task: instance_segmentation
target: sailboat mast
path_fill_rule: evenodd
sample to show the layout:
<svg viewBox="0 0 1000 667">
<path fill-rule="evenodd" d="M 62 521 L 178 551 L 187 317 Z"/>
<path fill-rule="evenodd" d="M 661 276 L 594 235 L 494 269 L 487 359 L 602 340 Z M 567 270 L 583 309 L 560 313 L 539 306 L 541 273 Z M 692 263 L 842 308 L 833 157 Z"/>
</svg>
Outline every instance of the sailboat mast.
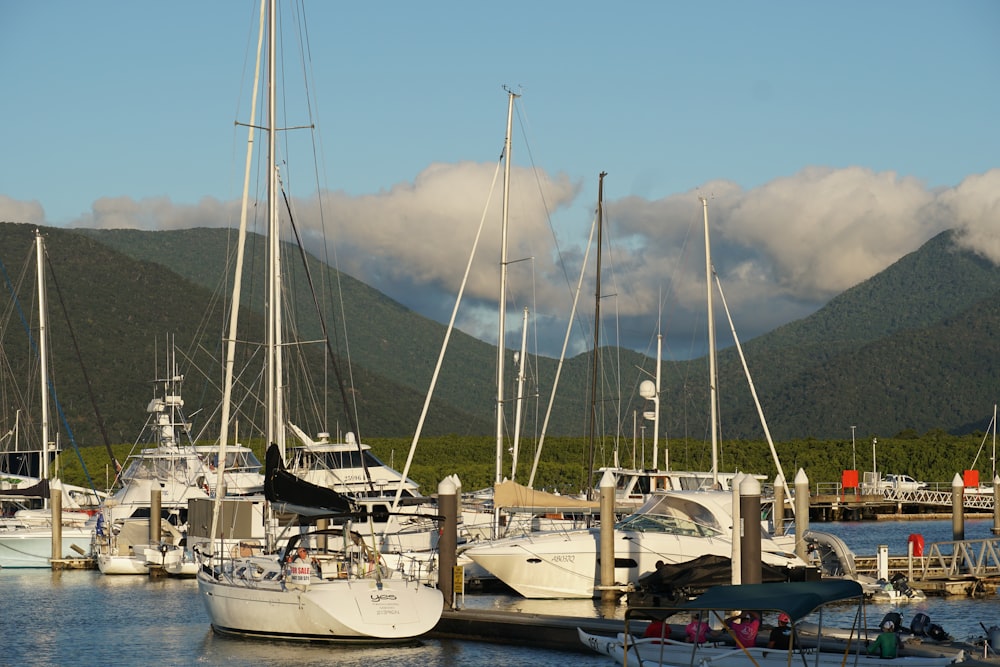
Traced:
<svg viewBox="0 0 1000 667">
<path fill-rule="evenodd" d="M 524 400 L 524 385 L 526 378 L 526 354 L 529 308 L 523 307 L 522 332 L 520 352 L 515 360 L 517 367 L 517 391 L 515 407 L 515 414 L 513 440 L 513 450 L 511 468 L 511 480 L 516 480 L 516 472 L 519 455 L 519 448 Z"/>
<path fill-rule="evenodd" d="M 504 385 L 505 337 L 507 271 L 507 248 L 511 155 L 511 143 L 513 110 L 514 100 L 518 95 L 508 90 L 509 99 L 504 150 L 504 178 L 502 210 L 499 300 L 497 358 L 496 412 L 496 442 L 495 483 L 500 484 L 503 480 L 503 462 Z"/>
<path fill-rule="evenodd" d="M 992 453 L 992 475 L 991 482 L 996 479 L 996 441 L 997 419 L 997 406 L 995 403 L 994 407 L 993 422 L 992 421 L 993 430 Z"/>
<path fill-rule="evenodd" d="M 42 479 L 48 479 L 49 473 L 49 422 L 47 354 L 47 314 L 46 293 L 44 281 L 44 242 L 40 231 L 36 229 L 36 260 L 39 315 L 39 341 L 40 377 L 41 387 L 40 391 L 41 411 L 41 448 L 40 466 Z M 48 507 L 48 499 L 45 499 L 45 506 Z"/>
<path fill-rule="evenodd" d="M 654 470 L 658 470 L 658 435 L 660 427 L 660 407 L 661 381 L 662 333 L 657 333 L 657 354 L 655 374 L 655 392 L 653 428 L 654 428 L 653 439 L 653 462 L 652 466 Z M 665 448 L 664 457 L 664 470 L 669 470 L 669 454 Z"/>
<path fill-rule="evenodd" d="M 228 442 L 228 432 L 231 415 L 231 402 L 234 377 L 235 355 L 241 294 L 249 201 L 249 184 L 252 162 L 254 138 L 256 130 L 257 97 L 260 80 L 260 66 L 262 43 L 264 35 L 265 7 L 267 0 L 262 0 L 259 15 L 259 28 L 248 134 L 240 223 L 238 234 L 236 263 L 234 269 L 233 293 L 230 307 L 228 335 L 226 341 L 225 368 L 218 457 L 220 461 L 225 461 Z M 213 507 L 213 517 L 210 535 L 214 541 L 220 519 L 221 505 L 219 499 L 223 492 L 225 465 L 217 466 L 216 501 Z M 238 432 L 234 436 L 238 444 Z"/>
<path fill-rule="evenodd" d="M 271 0 L 269 5 L 268 54 L 268 105 L 267 116 L 268 164 L 267 201 L 268 211 L 269 261 L 268 364 L 268 412 L 267 443 L 276 443 L 283 458 L 285 454 L 285 446 L 283 408 L 283 369 L 282 338 L 280 238 L 278 219 L 278 207 L 279 203 L 276 142 L 276 0 Z"/>
<path fill-rule="evenodd" d="M 595 442 L 597 423 L 597 394 L 599 365 L 601 278 L 603 219 L 603 182 L 607 172 L 600 172 L 599 177 L 599 184 L 597 214 L 597 235 L 595 304 L 592 367 L 591 400 L 591 407 L 588 458 L 588 480 L 593 476 L 595 459 Z M 587 483 L 587 500 L 593 500 L 593 484 Z"/>
<path fill-rule="evenodd" d="M 707 308 L 708 347 L 709 359 L 710 414 L 711 443 L 713 488 L 718 488 L 718 425 L 717 402 L 717 377 L 714 314 L 713 309 L 712 267 L 711 258 L 707 198 L 701 197 L 703 208 L 706 262 Z"/>
</svg>

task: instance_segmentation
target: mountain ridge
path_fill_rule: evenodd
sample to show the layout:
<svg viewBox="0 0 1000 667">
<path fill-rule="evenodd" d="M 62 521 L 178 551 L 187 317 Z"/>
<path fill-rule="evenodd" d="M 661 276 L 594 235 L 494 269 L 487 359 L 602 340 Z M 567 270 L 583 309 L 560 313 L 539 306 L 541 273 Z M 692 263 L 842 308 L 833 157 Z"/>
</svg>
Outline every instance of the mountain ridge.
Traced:
<svg viewBox="0 0 1000 667">
<path fill-rule="evenodd" d="M 1000 268 L 970 252 L 957 249 L 951 232 L 944 232 L 873 277 L 843 292 L 810 316 L 743 343 L 753 381 L 774 439 L 843 437 L 856 424 L 862 433 L 891 434 L 907 429 L 940 429 L 957 433 L 980 429 L 992 413 L 1000 356 L 990 344 L 1000 327 Z M 156 231 L 43 228 L 74 322 L 78 324 L 99 400 L 118 441 L 127 441 L 139 432 L 138 411 L 146 401 L 134 395 L 135 389 L 154 376 L 155 337 L 179 336 L 189 365 L 218 363 L 223 328 L 222 303 L 228 290 L 233 232 L 223 229 Z M 444 326 L 423 317 L 376 290 L 309 257 L 314 283 L 343 290 L 343 308 L 327 295 L 335 353 L 347 358 L 340 326 L 347 321 L 361 433 L 370 437 L 412 436 L 444 334 Z M 429 415 L 426 434 L 486 434 L 495 428 L 495 347 L 461 332 L 454 332 Z M 707 432 L 707 373 L 704 359 L 663 362 L 661 423 L 665 437 L 696 437 Z M 719 383 L 723 438 L 759 439 L 764 436 L 734 347 L 719 353 Z M 550 427 L 551 434 L 585 435 L 588 429 L 590 354 L 584 354 L 565 361 Z M 89 444 L 97 444 L 82 381 L 70 379 L 70 356 L 59 351 L 61 378 L 73 407 L 67 411 Z M 631 434 L 633 412 L 648 409 L 637 395 L 638 380 L 622 379 L 628 397 L 609 397 L 625 406 L 620 417 L 601 407 L 601 432 Z M 525 423 L 540 425 L 557 360 L 538 358 L 538 400 L 527 407 Z M 196 391 L 184 390 L 192 408 L 212 413 L 220 372 L 205 369 Z M 7 250 L 30 249 L 32 225 L 1 223 L 0 244 L 8 264 Z M 602 348 L 602 359 L 620 358 L 622 368 L 653 369 L 655 361 L 635 351 Z M 245 277 L 257 287 L 263 259 L 261 237 L 250 237 Z M 249 289 L 243 303 L 247 320 L 259 325 L 262 299 Z M 289 290 L 301 297 L 307 293 L 307 275 L 300 269 L 290 270 Z M 319 323 L 295 311 L 304 339 L 320 335 Z M 351 421 L 339 416 L 335 422 L 342 427 Z"/>
</svg>

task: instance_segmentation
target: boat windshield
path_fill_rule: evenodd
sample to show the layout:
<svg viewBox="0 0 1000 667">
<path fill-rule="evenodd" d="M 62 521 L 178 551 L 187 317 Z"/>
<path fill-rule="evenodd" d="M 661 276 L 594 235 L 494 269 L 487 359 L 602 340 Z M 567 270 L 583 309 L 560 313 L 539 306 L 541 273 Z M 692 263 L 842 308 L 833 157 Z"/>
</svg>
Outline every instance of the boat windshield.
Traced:
<svg viewBox="0 0 1000 667">
<path fill-rule="evenodd" d="M 716 537 L 724 534 L 723 529 L 715 515 L 709 508 L 691 498 L 671 495 L 664 495 L 653 498 L 636 513 L 627 517 L 617 524 L 617 529 L 644 532 L 652 532 L 701 537 Z"/>
<path fill-rule="evenodd" d="M 149 479 L 164 480 L 169 479 L 176 475 L 184 478 L 189 472 L 188 459 L 182 456 L 164 456 L 162 457 L 133 457 L 122 476 L 124 480 L 139 479 Z"/>
<path fill-rule="evenodd" d="M 384 467 L 383 463 L 368 450 L 360 452 L 356 449 L 331 451 L 318 451 L 305 448 L 297 448 L 293 451 L 292 460 L 289 467 L 293 469 L 322 470 L 337 470 L 362 468 L 362 456 L 364 460 L 364 466 L 370 469 Z"/>
<path fill-rule="evenodd" d="M 259 472 L 262 465 L 252 450 L 243 450 L 227 451 L 225 469 L 226 471 Z M 206 462 L 210 465 L 213 471 L 218 465 L 218 454 L 215 450 L 207 454 L 199 448 L 199 453 Z"/>
</svg>

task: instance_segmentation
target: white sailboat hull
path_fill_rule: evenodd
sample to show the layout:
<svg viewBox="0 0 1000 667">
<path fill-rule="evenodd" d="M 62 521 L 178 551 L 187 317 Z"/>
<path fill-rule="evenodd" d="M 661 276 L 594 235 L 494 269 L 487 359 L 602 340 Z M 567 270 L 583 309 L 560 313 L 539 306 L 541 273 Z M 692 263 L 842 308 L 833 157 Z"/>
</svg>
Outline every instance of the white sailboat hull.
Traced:
<svg viewBox="0 0 1000 667">
<path fill-rule="evenodd" d="M 441 591 L 413 582 L 384 580 L 380 587 L 373 579 L 339 579 L 316 581 L 305 590 L 285 589 L 280 581 L 245 582 L 238 579 L 218 581 L 204 571 L 198 574 L 199 591 L 214 628 L 218 633 L 269 639 L 342 642 L 400 641 L 409 640 L 431 630 L 440 618 L 443 608 Z"/>
</svg>

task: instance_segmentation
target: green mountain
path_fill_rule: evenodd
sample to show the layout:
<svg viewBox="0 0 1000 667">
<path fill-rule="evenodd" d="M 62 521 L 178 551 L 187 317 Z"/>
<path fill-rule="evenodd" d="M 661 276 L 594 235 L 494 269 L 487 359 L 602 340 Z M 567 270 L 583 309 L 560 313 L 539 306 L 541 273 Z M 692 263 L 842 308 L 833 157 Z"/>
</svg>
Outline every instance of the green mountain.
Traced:
<svg viewBox="0 0 1000 667">
<path fill-rule="evenodd" d="M 858 437 L 937 429 L 960 433 L 983 428 L 996 400 L 995 382 L 1000 356 L 991 344 L 1000 323 L 1000 268 L 968 252 L 957 251 L 946 232 L 874 277 L 838 296 L 816 314 L 744 343 L 744 352 L 773 439 L 780 441 L 802 438 L 850 438 L 850 425 L 858 426 Z M 62 409 L 81 445 L 101 444 L 89 393 L 102 414 L 111 442 L 130 442 L 141 429 L 154 378 L 162 376 L 169 337 L 177 351 L 177 365 L 185 375 L 185 400 L 195 428 L 212 438 L 222 376 L 220 362 L 235 238 L 229 230 L 201 229 L 156 232 L 43 228 L 52 273 L 49 290 L 52 367 Z M 322 344 L 305 345 L 291 363 L 342 374 L 348 382 L 349 409 L 338 391 L 315 385 L 293 389 L 326 416 L 319 423 L 302 420 L 304 430 L 346 431 L 355 420 L 363 437 L 410 437 L 414 432 L 446 329 L 311 256 L 308 274 L 299 262 L 287 261 L 290 303 L 309 304 L 313 290 L 324 313 L 335 365 Z M 453 333 L 423 433 L 427 434 L 488 435 L 495 431 L 495 348 L 460 332 Z M 707 362 L 700 360 L 663 363 L 662 426 L 667 438 L 707 439 Z M 18 312 L 11 301 L 0 324 L 3 431 L 31 396 L 31 352 Z M 598 431 L 632 438 L 633 415 L 646 409 L 637 393 L 639 367 L 652 372 L 654 361 L 630 350 L 602 350 L 602 366 L 624 368 L 620 382 L 626 397 L 606 396 L 597 413 Z M 735 348 L 719 353 L 720 412 L 724 439 L 761 439 L 763 432 Z M 548 432 L 553 435 L 585 436 L 589 429 L 590 356 L 581 355 L 565 363 Z M 0 225 L 0 254 L 8 287 L 17 293 L 25 321 L 34 321 L 32 226 L 4 223 Z M 262 340 L 264 242 L 252 235 L 245 264 L 239 349 L 249 369 L 259 365 L 260 349 L 249 342 Z M 556 368 L 556 359 L 540 358 L 524 416 L 527 433 L 540 430 Z M 288 308 L 300 341 L 322 340 L 323 327 L 309 308 Z M 241 419 L 257 421 L 261 407 L 250 399 L 261 379 L 241 376 Z M 88 390 L 74 347 L 78 347 L 92 390 Z M 613 416 L 610 406 L 621 403 L 622 417 Z"/>
</svg>

